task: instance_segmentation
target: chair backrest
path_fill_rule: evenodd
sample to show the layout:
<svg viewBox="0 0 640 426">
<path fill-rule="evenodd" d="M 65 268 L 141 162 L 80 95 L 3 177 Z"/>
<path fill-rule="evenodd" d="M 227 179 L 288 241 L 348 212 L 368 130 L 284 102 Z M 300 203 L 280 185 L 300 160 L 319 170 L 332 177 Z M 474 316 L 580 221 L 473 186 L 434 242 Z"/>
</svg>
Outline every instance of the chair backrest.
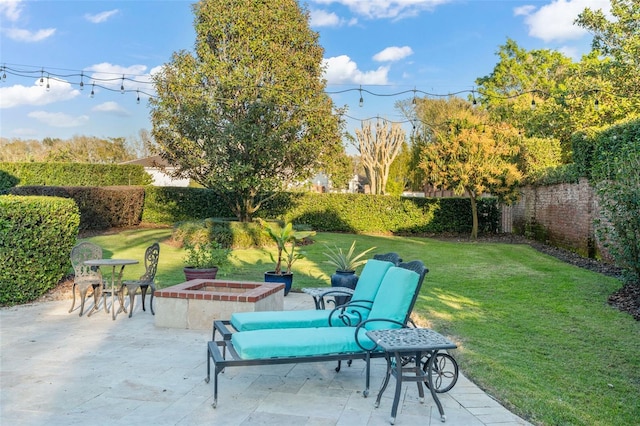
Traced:
<svg viewBox="0 0 640 426">
<path fill-rule="evenodd" d="M 364 266 L 353 294 L 350 300 L 359 301 L 373 301 L 376 295 L 380 285 L 386 273 L 394 264 L 390 262 L 381 260 L 371 259 L 370 258 Z"/>
<path fill-rule="evenodd" d="M 402 258 L 400 257 L 398 253 L 392 252 L 388 252 L 390 253 L 378 254 L 374 255 L 372 259 L 387 261 L 392 263 L 396 266 L 400 263 L 402 262 Z"/>
<path fill-rule="evenodd" d="M 414 261 L 406 263 L 401 263 L 396 267 L 391 267 L 386 273 L 378 290 L 368 317 L 369 322 L 365 327 L 366 329 L 397 328 L 407 324 L 418 295 L 425 276 L 428 270 L 421 261 Z M 391 324 L 387 322 L 376 322 L 375 319 L 379 319 L 390 320 L 399 324 Z"/>
<path fill-rule="evenodd" d="M 140 277 L 140 281 L 152 282 L 154 281 L 157 270 L 159 258 L 159 252 L 160 248 L 158 243 L 154 243 L 146 249 L 144 261 L 145 261 L 145 273 Z"/>
<path fill-rule="evenodd" d="M 87 260 L 101 259 L 103 255 L 103 251 L 101 247 L 95 244 L 87 242 L 82 242 L 73 247 L 70 256 L 71 263 L 74 270 L 75 277 L 75 281 L 80 281 L 84 279 L 93 279 L 100 278 L 99 270 L 95 267 L 88 266 L 83 263 Z"/>
</svg>

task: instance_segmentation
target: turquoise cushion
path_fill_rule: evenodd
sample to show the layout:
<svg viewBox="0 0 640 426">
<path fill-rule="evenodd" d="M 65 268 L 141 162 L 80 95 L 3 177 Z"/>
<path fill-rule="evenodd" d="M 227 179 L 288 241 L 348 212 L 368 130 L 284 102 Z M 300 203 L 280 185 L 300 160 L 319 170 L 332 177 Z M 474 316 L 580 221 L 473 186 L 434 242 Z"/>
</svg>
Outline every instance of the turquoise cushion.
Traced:
<svg viewBox="0 0 640 426">
<path fill-rule="evenodd" d="M 374 300 L 373 306 L 368 318 L 369 320 L 381 318 L 386 319 L 390 319 L 403 323 L 406 317 L 418 285 L 420 276 L 416 272 L 406 269 L 398 267 L 392 267 L 386 273 Z M 368 330 L 379 329 L 397 328 L 401 327 L 388 322 L 371 322 L 364 325 Z"/>
<path fill-rule="evenodd" d="M 242 331 L 281 328 L 302 328 L 327 327 L 331 310 L 303 310 L 301 311 L 270 311 L 233 313 L 230 321 L 235 330 Z M 371 306 L 361 301 L 372 301 L 376 294 L 386 272 L 394 265 L 390 262 L 371 259 L 365 264 L 351 300 L 358 301 L 361 306 Z M 346 314 L 351 320 L 351 324 L 355 325 L 368 317 L 369 309 L 355 307 L 347 310 Z M 332 326 L 342 326 L 346 324 L 334 314 L 332 321 Z"/>
<path fill-rule="evenodd" d="M 260 330 L 267 329 L 328 327 L 329 315 L 332 310 L 300 310 L 296 311 L 270 311 L 254 312 L 234 313 L 231 317 L 231 325 L 238 331 Z M 332 321 L 334 326 L 341 326 L 345 325 L 335 313 Z M 354 324 L 359 322 L 356 314 L 348 314 Z"/>
<path fill-rule="evenodd" d="M 390 262 L 373 259 L 369 259 L 365 265 L 361 273 L 351 300 L 360 302 L 358 303 L 362 305 L 362 301 L 373 301 L 378 291 L 380 285 L 387 271 L 394 265 Z M 350 311 L 359 311 L 364 320 L 369 314 L 369 310 L 361 308 L 354 308 Z"/>
<path fill-rule="evenodd" d="M 280 329 L 249 331 L 234 333 L 231 340 L 236 351 L 241 359 L 262 359 L 278 357 L 297 357 L 346 353 L 360 353 L 364 351 L 355 342 L 355 328 L 349 327 L 324 327 L 307 329 L 301 328 L 284 330 Z M 365 334 L 365 330 L 361 329 L 359 337 L 361 343 L 367 348 L 376 346 Z"/>
</svg>

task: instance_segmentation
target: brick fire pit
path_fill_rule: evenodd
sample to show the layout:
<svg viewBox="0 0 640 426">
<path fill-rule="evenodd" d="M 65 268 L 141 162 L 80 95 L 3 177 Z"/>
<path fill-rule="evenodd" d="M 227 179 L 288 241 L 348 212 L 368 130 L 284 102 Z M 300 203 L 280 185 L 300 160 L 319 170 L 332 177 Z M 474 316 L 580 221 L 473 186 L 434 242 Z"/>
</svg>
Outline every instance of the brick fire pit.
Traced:
<svg viewBox="0 0 640 426">
<path fill-rule="evenodd" d="M 274 310 L 282 310 L 284 305 L 284 285 L 276 283 L 251 282 L 201 279 L 197 279 L 156 291 L 154 297 L 155 325 L 161 327 L 183 328 L 190 329 L 212 329 L 213 320 L 230 319 L 231 313 Z"/>
</svg>

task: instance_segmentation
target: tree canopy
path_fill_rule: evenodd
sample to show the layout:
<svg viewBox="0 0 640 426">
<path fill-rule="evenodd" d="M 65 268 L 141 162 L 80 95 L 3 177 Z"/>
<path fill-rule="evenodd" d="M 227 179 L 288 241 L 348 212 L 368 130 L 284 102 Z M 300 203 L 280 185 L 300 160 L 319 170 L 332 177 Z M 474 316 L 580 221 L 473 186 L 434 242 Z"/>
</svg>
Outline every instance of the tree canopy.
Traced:
<svg viewBox="0 0 640 426">
<path fill-rule="evenodd" d="M 466 194 L 470 197 L 473 217 L 472 238 L 476 238 L 478 233 L 477 197 L 485 193 L 492 193 L 507 202 L 514 201 L 518 194 L 517 188 L 522 176 L 515 163 L 519 147 L 517 141 L 517 131 L 512 127 L 504 123 L 492 122 L 484 111 L 474 109 L 471 104 L 456 98 L 444 100 L 420 99 L 416 108 L 418 118 L 439 117 L 445 113 L 449 118 L 429 127 L 420 149 L 420 166 L 425 172 L 429 184 L 451 190 L 459 195 Z"/>
<path fill-rule="evenodd" d="M 340 138 L 340 125 L 337 115 L 333 115 L 331 99 L 324 92 L 325 82 L 322 78 L 322 63 L 323 51 L 318 42 L 318 34 L 309 28 L 307 12 L 294 0 L 263 1 L 245 0 L 230 2 L 222 0 L 204 0 L 194 5 L 196 39 L 194 52 L 178 51 L 154 78 L 158 96 L 150 101 L 153 132 L 161 156 L 177 168 L 177 174 L 188 177 L 207 188 L 213 189 L 225 200 L 240 220 L 249 221 L 263 202 L 288 185 L 305 179 L 345 151 Z"/>
</svg>

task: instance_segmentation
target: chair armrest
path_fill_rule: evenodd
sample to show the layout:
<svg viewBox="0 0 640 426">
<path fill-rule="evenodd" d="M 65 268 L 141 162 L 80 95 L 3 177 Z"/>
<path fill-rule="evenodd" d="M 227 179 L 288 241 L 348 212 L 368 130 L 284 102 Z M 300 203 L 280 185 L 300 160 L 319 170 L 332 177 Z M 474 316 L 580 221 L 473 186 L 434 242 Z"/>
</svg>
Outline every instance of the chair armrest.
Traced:
<svg viewBox="0 0 640 426">
<path fill-rule="evenodd" d="M 374 322 L 383 322 L 393 324 L 400 326 L 399 328 L 408 328 L 405 324 L 401 322 L 389 319 L 381 318 L 375 318 L 373 319 L 368 319 L 362 322 L 356 326 L 355 333 L 355 340 L 359 347 L 366 351 L 371 351 L 375 350 L 378 345 L 376 344 L 371 348 L 367 348 L 360 342 L 359 337 L 360 330 L 364 328 L 368 324 Z"/>
<path fill-rule="evenodd" d="M 333 326 L 332 323 L 332 319 L 337 316 L 346 326 L 354 326 L 362 322 L 362 314 L 357 310 L 352 311 L 351 314 L 357 315 L 358 319 L 357 323 L 353 324 L 351 318 L 344 312 L 349 308 L 355 308 L 367 310 L 371 310 L 372 301 L 366 300 L 351 300 L 351 301 L 343 305 L 334 308 L 330 313 L 328 319 L 329 326 Z"/>
</svg>

